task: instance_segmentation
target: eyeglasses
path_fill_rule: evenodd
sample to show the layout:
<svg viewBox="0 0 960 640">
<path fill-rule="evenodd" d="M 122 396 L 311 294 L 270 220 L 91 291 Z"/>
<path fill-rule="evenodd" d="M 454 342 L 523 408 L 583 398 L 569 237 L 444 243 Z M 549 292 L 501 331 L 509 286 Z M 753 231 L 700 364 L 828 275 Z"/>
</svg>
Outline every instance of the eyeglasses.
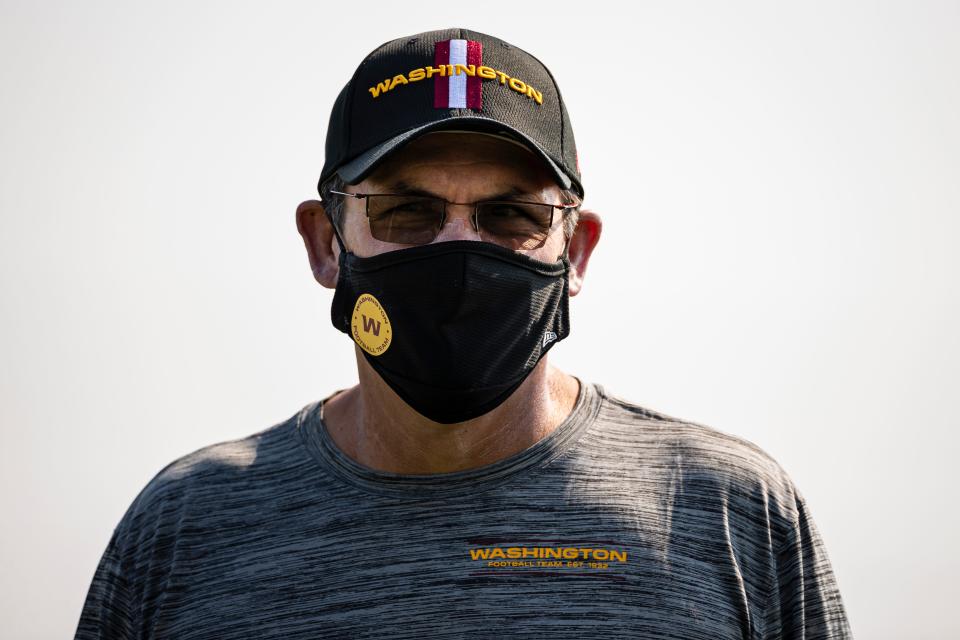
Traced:
<svg viewBox="0 0 960 640">
<path fill-rule="evenodd" d="M 330 193 L 364 200 L 372 237 L 385 242 L 412 245 L 428 244 L 437 237 L 445 221 L 447 204 L 471 204 L 475 206 L 470 222 L 482 239 L 514 250 L 525 249 L 534 249 L 542 246 L 552 229 L 555 209 L 565 210 L 576 207 L 576 203 L 555 205 L 539 202 L 515 201 L 479 201 L 471 203 L 453 203 L 437 197 L 396 194 L 369 194 L 332 191 Z"/>
</svg>

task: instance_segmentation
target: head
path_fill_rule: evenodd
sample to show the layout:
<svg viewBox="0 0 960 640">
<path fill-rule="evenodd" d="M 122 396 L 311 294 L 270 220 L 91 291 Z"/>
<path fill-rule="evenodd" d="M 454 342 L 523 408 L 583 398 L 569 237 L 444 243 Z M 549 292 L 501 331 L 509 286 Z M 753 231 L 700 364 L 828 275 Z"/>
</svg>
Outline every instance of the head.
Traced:
<svg viewBox="0 0 960 640">
<path fill-rule="evenodd" d="M 494 37 L 464 29 L 443 29 L 389 41 L 368 55 L 336 98 L 327 132 L 325 161 L 318 186 L 322 198 L 301 203 L 295 217 L 317 282 L 336 291 L 331 306 L 332 325 L 355 341 L 361 380 L 376 386 L 378 378 L 424 417 L 445 424 L 469 420 L 500 406 L 543 362 L 548 351 L 570 333 L 567 298 L 580 292 L 586 267 L 601 230 L 599 215 L 579 208 L 584 193 L 572 127 L 554 78 L 537 58 Z M 414 193 L 447 202 L 388 202 L 373 224 L 366 207 L 386 202 L 365 196 Z M 475 203 L 492 200 L 526 201 L 546 208 L 495 205 L 479 208 Z"/>
</svg>

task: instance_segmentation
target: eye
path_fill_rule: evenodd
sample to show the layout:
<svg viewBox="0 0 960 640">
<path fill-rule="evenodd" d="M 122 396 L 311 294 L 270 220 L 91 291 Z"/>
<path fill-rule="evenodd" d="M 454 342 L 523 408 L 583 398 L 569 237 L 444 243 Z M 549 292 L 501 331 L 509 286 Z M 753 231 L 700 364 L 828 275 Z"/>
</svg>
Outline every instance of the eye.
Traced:
<svg viewBox="0 0 960 640">
<path fill-rule="evenodd" d="M 408 202 L 399 203 L 384 212 L 385 214 L 398 213 L 428 213 L 432 212 L 432 208 L 428 203 L 421 201 L 412 201 Z"/>
<path fill-rule="evenodd" d="M 436 203 L 428 199 L 418 198 L 387 196 L 377 196 L 370 204 L 368 212 L 372 219 L 380 220 L 391 217 L 395 218 L 400 217 L 406 218 L 417 217 L 435 217 L 437 210 Z"/>
<path fill-rule="evenodd" d="M 530 211 L 521 204 L 517 203 L 498 202 L 496 203 L 491 203 L 486 207 L 485 214 L 491 216 L 502 219 L 519 218 L 533 218 Z"/>
</svg>

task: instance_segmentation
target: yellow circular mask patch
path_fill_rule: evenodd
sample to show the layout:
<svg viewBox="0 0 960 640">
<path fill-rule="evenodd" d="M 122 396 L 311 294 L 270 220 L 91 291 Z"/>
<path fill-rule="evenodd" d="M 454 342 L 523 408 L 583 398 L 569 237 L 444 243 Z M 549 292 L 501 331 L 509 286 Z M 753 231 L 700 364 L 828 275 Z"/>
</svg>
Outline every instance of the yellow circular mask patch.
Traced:
<svg viewBox="0 0 960 640">
<path fill-rule="evenodd" d="M 353 340 L 366 352 L 374 356 L 382 355 L 390 346 L 392 339 L 392 329 L 390 321 L 385 311 L 377 299 L 372 294 L 363 294 L 358 297 L 353 311 L 351 324 Z"/>
</svg>

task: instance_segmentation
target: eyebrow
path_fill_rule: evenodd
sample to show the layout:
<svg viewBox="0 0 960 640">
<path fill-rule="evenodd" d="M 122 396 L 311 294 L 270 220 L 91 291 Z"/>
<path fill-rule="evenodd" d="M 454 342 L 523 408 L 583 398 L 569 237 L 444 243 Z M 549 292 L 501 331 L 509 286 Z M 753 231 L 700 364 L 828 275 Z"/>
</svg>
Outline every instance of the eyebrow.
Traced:
<svg viewBox="0 0 960 640">
<path fill-rule="evenodd" d="M 402 195 L 413 195 L 424 196 L 445 199 L 440 195 L 413 185 L 401 179 L 391 182 L 387 187 L 390 193 Z M 511 188 L 500 193 L 483 198 L 480 200 L 513 200 L 517 196 L 523 196 L 534 199 L 539 200 L 538 196 L 516 186 L 512 186 Z"/>
</svg>

